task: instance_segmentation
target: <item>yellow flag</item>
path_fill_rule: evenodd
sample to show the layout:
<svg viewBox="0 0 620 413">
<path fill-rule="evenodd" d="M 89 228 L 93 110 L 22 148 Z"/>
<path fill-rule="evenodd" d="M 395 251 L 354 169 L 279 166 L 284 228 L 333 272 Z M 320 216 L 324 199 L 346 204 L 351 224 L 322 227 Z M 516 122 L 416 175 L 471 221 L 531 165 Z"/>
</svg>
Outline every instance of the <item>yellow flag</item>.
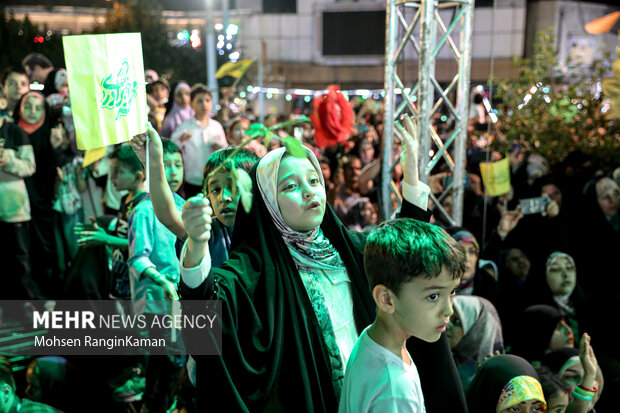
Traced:
<svg viewBox="0 0 620 413">
<path fill-rule="evenodd" d="M 86 35 L 64 36 L 63 43 L 77 144 L 79 149 L 94 149 L 130 140 L 132 136 L 144 132 L 148 114 L 140 33 L 125 33 L 121 34 Z"/>
<path fill-rule="evenodd" d="M 496 162 L 484 162 L 480 163 L 480 169 L 483 183 L 486 189 L 487 194 L 491 196 L 498 196 L 510 192 L 510 167 L 508 157 Z"/>
<path fill-rule="evenodd" d="M 84 155 L 83 167 L 85 167 L 103 158 L 106 154 L 107 147 L 100 147 L 102 148 L 92 149 L 87 149 Z"/>
<path fill-rule="evenodd" d="M 244 60 L 240 60 L 234 63 L 230 62 L 225 63 L 216 71 L 215 77 L 219 79 L 226 76 L 230 76 L 236 78 L 241 78 L 253 63 L 255 59 L 248 59 Z"/>
</svg>

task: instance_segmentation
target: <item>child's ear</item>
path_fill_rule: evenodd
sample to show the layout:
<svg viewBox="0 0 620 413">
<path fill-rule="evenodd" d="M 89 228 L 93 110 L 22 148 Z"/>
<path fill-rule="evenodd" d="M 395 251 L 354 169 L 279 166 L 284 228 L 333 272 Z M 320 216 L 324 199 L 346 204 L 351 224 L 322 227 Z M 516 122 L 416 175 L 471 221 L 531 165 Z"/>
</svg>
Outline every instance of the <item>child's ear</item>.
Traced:
<svg viewBox="0 0 620 413">
<path fill-rule="evenodd" d="M 136 173 L 136 179 L 139 181 L 144 181 L 145 179 L 145 172 L 142 170 L 141 170 Z"/>
<path fill-rule="evenodd" d="M 390 314 L 394 312 L 393 293 L 385 285 L 379 284 L 374 287 L 372 292 L 374 300 L 378 308 L 382 311 Z"/>
</svg>

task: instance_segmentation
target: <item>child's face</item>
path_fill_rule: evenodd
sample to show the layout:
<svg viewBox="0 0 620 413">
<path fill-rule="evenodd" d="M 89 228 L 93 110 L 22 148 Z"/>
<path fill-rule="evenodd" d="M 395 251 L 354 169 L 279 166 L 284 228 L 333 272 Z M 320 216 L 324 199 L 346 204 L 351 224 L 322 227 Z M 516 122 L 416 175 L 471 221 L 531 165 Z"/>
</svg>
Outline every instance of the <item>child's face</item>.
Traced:
<svg viewBox="0 0 620 413">
<path fill-rule="evenodd" d="M 183 182 L 184 173 L 183 166 L 183 162 L 181 154 L 177 152 L 173 153 L 164 153 L 163 158 L 164 166 L 166 177 L 167 182 L 172 192 L 177 192 Z"/>
<path fill-rule="evenodd" d="M 27 76 L 23 74 L 15 72 L 11 72 L 7 77 L 4 85 L 6 97 L 12 100 L 16 101 L 22 96 L 29 91 L 29 80 Z"/>
<path fill-rule="evenodd" d="M 39 122 L 42 118 L 44 111 L 44 105 L 43 101 L 34 96 L 30 96 L 26 98 L 21 116 L 27 123 L 31 124 L 35 124 Z"/>
<path fill-rule="evenodd" d="M 198 93 L 191 102 L 191 105 L 194 110 L 197 117 L 207 114 L 211 113 L 213 101 L 210 95 L 206 93 Z"/>
<path fill-rule="evenodd" d="M 178 105 L 182 107 L 186 107 L 190 105 L 190 91 L 187 89 L 183 88 L 179 90 L 178 90 L 174 97 L 175 100 Z"/>
<path fill-rule="evenodd" d="M 320 180 L 318 173 L 309 159 L 290 156 L 284 156 L 279 167 L 277 182 L 277 202 L 284 222 L 295 231 L 304 232 L 311 230 L 321 224 L 325 212 L 326 196 L 325 190 Z"/>
<path fill-rule="evenodd" d="M 547 402 L 547 408 L 546 413 L 565 413 L 570 399 L 568 393 L 564 392 L 565 391 L 558 390 L 554 395 L 549 398 L 545 397 Z"/>
<path fill-rule="evenodd" d="M 110 169 L 110 178 L 116 190 L 120 191 L 125 190 L 130 192 L 134 192 L 138 187 L 141 181 L 141 180 L 137 173 L 132 171 L 117 159 L 112 159 Z"/>
<path fill-rule="evenodd" d="M 575 269 L 569 259 L 565 257 L 561 257 L 554 260 L 547 270 L 546 279 L 550 289 L 554 295 L 568 295 L 572 293 L 575 287 L 576 281 L 576 274 Z"/>
<path fill-rule="evenodd" d="M 232 180 L 230 171 L 225 170 L 221 170 L 208 179 L 207 185 L 208 191 L 208 197 L 215 215 L 218 220 L 227 227 L 233 227 L 237 209 L 240 197 L 239 190 L 234 198 L 232 195 Z"/>
<path fill-rule="evenodd" d="M 564 320 L 563 320 L 558 323 L 557 327 L 554 331 L 549 345 L 549 351 L 557 350 L 563 348 L 574 348 L 574 334 L 572 330 Z"/>
<path fill-rule="evenodd" d="M 394 318 L 404 338 L 414 336 L 428 342 L 436 342 L 446 330 L 450 317 L 454 314 L 453 303 L 456 288 L 460 285 L 460 278 L 454 279 L 447 269 L 443 268 L 439 276 L 432 278 L 427 278 L 423 276 L 419 276 L 404 284 L 400 290 L 398 296 L 394 295 Z"/>
</svg>

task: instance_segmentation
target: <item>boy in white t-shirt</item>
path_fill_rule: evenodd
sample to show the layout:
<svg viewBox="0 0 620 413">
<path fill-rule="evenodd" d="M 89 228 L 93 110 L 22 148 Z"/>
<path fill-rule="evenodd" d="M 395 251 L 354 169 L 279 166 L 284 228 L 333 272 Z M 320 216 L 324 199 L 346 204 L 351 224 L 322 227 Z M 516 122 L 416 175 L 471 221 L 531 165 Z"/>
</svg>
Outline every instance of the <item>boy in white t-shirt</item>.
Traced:
<svg viewBox="0 0 620 413">
<path fill-rule="evenodd" d="M 377 307 L 377 316 L 374 322 L 362 332 L 348 361 L 339 408 L 339 412 L 425 412 L 424 398 L 417 369 L 406 348 L 406 340 L 412 336 L 428 342 L 437 342 L 446 327 L 453 312 L 452 303 L 465 267 L 465 257 L 459 245 L 440 227 L 411 219 L 403 218 L 384 222 L 369 235 L 364 252 L 364 263 L 371 291 Z"/>
</svg>

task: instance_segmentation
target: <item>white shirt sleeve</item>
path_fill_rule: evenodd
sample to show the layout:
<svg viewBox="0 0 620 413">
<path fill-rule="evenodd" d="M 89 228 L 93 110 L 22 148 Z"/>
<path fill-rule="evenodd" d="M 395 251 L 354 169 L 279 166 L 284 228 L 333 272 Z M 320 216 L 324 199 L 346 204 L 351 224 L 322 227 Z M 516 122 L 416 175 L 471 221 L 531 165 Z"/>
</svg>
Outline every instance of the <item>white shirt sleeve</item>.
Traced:
<svg viewBox="0 0 620 413">
<path fill-rule="evenodd" d="M 201 262 L 198 266 L 190 268 L 185 268 L 183 264 L 187 249 L 187 239 L 182 248 L 180 259 L 181 277 L 186 285 L 191 288 L 197 288 L 207 277 L 211 268 L 211 260 L 209 248 L 206 249 L 206 253 Z"/>
<path fill-rule="evenodd" d="M 418 186 L 413 186 L 402 180 L 402 192 L 403 198 L 409 202 L 414 205 L 425 211 L 427 211 L 428 199 L 430 192 L 430 187 L 426 184 L 418 180 Z"/>
</svg>

